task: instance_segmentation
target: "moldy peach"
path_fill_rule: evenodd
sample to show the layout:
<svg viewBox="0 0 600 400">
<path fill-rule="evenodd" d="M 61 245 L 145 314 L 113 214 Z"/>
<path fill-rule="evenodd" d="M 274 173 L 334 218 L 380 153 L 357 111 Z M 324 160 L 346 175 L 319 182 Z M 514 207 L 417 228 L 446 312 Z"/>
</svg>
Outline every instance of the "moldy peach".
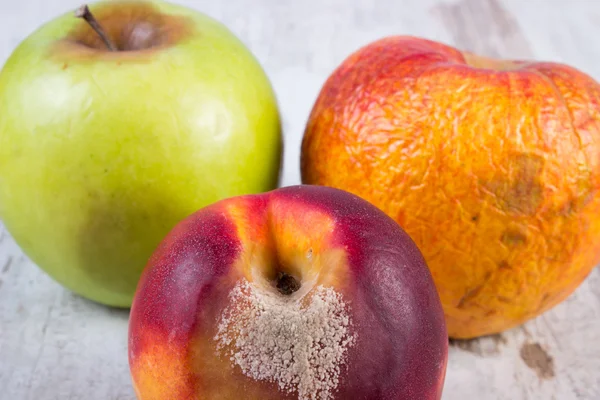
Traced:
<svg viewBox="0 0 600 400">
<path fill-rule="evenodd" d="M 140 281 L 131 312 L 129 339 L 129 358 L 135 390 L 140 400 L 227 400 L 312 400 L 361 399 L 384 400 L 440 400 L 447 366 L 448 342 L 443 311 L 433 280 L 420 252 L 407 234 L 387 215 L 359 197 L 337 189 L 314 186 L 292 186 L 261 194 L 233 197 L 203 208 L 177 225 L 154 253 Z"/>
</svg>

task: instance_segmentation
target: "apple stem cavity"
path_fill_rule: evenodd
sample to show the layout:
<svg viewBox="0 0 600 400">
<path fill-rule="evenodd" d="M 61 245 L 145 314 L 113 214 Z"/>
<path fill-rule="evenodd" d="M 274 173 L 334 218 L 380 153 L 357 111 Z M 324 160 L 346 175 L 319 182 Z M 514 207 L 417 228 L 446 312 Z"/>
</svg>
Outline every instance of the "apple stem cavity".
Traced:
<svg viewBox="0 0 600 400">
<path fill-rule="evenodd" d="M 84 4 L 75 11 L 75 15 L 77 18 L 81 18 L 85 20 L 99 36 L 105 44 L 110 51 L 118 51 L 117 47 L 110 39 L 102 27 L 90 11 L 88 6 Z"/>
<path fill-rule="evenodd" d="M 277 275 L 276 282 L 276 286 L 279 292 L 284 295 L 288 296 L 292 294 L 298 290 L 301 286 L 300 282 L 293 276 L 285 272 L 279 271 Z"/>
</svg>

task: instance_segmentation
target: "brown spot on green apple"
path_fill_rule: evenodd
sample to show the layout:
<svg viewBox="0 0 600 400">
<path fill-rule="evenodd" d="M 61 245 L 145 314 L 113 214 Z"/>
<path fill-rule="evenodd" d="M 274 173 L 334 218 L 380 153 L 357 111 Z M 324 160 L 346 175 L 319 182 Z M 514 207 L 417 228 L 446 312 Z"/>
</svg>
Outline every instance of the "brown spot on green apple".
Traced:
<svg viewBox="0 0 600 400">
<path fill-rule="evenodd" d="M 100 194 L 91 190 L 86 207 L 86 219 L 80 230 L 77 256 L 79 257 L 83 275 L 98 288 L 111 288 L 112 295 L 120 297 L 124 304 L 133 294 L 140 275 L 145 265 L 146 256 L 150 254 L 166 233 L 180 220 L 187 216 L 180 207 L 173 206 L 165 195 L 145 185 L 144 196 L 135 195 L 136 189 L 119 188 L 109 193 Z"/>
</svg>

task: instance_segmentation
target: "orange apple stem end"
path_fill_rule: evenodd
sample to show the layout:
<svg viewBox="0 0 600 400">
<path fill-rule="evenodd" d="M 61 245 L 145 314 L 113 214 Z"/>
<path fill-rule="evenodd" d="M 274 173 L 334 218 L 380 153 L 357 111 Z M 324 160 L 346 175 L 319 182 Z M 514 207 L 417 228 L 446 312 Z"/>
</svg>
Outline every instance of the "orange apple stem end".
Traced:
<svg viewBox="0 0 600 400">
<path fill-rule="evenodd" d="M 118 51 L 118 49 L 114 43 L 110 39 L 102 27 L 98 22 L 91 12 L 88 6 L 84 4 L 75 11 L 75 17 L 84 19 L 100 37 L 110 51 Z"/>
</svg>

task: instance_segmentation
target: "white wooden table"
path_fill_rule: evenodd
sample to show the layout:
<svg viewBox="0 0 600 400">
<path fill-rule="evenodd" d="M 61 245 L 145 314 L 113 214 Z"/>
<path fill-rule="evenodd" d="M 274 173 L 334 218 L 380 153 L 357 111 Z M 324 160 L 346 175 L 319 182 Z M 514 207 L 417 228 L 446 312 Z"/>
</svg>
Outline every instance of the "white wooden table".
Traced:
<svg viewBox="0 0 600 400">
<path fill-rule="evenodd" d="M 308 113 L 325 78 L 350 52 L 371 41 L 390 34 L 411 34 L 441 41 L 492 56 L 532 58 L 569 63 L 600 80 L 600 0 L 227 0 L 179 0 L 184 4 L 205 12 L 227 24 L 251 49 L 264 65 L 276 89 L 284 119 L 286 146 L 283 185 L 299 183 L 299 144 Z M 127 362 L 126 339 L 128 312 L 108 309 L 80 298 L 60 287 L 26 258 L 0 224 L 0 400 L 134 400 Z M 553 310 L 521 327 L 498 336 L 457 344 L 452 342 L 444 400 L 519 399 L 567 400 L 572 399 L 600 400 L 600 271 L 596 270 L 574 295 Z M 80 5 L 80 0 L 0 0 L 0 63 L 4 62 L 19 41 L 49 18 Z"/>
</svg>

